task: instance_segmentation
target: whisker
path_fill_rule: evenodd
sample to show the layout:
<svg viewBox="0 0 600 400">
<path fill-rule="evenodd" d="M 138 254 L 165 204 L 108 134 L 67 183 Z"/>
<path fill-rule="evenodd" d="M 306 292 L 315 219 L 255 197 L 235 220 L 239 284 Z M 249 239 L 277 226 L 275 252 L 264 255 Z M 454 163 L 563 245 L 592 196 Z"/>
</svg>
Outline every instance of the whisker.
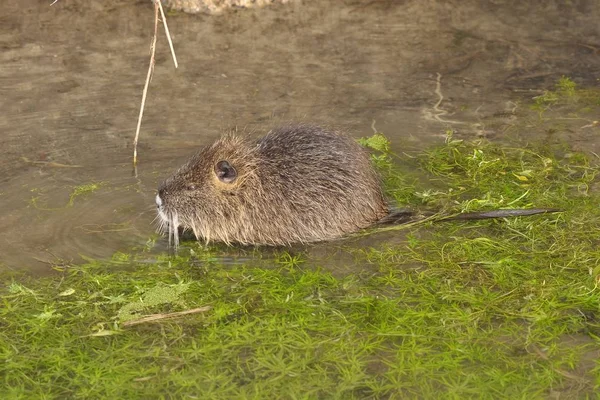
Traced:
<svg viewBox="0 0 600 400">
<path fill-rule="evenodd" d="M 157 223 L 157 232 L 162 235 L 166 232 L 164 220 L 163 222 L 162 220 Z"/>
<path fill-rule="evenodd" d="M 179 235 L 178 228 L 179 224 L 178 219 L 178 214 L 175 212 L 172 217 L 172 221 L 174 238 L 174 245 L 175 249 L 178 247 L 179 243 Z"/>
<path fill-rule="evenodd" d="M 172 246 L 173 230 L 173 222 L 171 214 L 168 215 L 169 220 L 168 225 L 168 242 L 170 248 Z"/>
</svg>

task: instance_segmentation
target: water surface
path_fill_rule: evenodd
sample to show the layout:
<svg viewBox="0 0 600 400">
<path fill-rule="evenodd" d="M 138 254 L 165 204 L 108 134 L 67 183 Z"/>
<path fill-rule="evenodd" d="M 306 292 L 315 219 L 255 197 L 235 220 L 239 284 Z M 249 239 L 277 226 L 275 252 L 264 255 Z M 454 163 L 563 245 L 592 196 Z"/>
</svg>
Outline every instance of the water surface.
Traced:
<svg viewBox="0 0 600 400">
<path fill-rule="evenodd" d="M 446 128 L 453 128 L 463 137 L 483 136 L 502 141 L 505 129 L 524 109 L 522 105 L 566 75 L 585 87 L 596 85 L 600 70 L 600 12 L 595 1 L 562 2 L 478 1 L 401 1 L 385 0 L 307 1 L 257 10 L 243 10 L 216 16 L 175 14 L 168 16 L 180 67 L 174 70 L 163 32 L 159 38 L 156 68 L 150 88 L 140 142 L 137 176 L 132 173 L 132 142 L 148 62 L 153 23 L 153 7 L 149 1 L 114 0 L 45 2 L 25 0 L 3 2 L 0 20 L 0 176 L 0 199 L 4 212 L 0 214 L 0 265 L 46 271 L 54 263 L 76 262 L 80 256 L 103 257 L 144 244 L 154 233 L 154 187 L 200 145 L 209 143 L 227 129 L 236 128 L 264 132 L 277 123 L 295 120 L 317 122 L 348 130 L 357 137 L 371 134 L 374 127 L 392 139 L 396 151 L 421 149 L 443 141 Z M 598 130 L 584 128 L 586 121 L 569 121 L 559 133 L 533 129 L 526 133 L 539 140 L 567 140 L 577 148 L 598 151 Z M 91 183 L 102 183 L 96 192 L 69 200 L 74 188 Z M 160 241 L 159 250 L 164 250 L 166 241 Z"/>
</svg>

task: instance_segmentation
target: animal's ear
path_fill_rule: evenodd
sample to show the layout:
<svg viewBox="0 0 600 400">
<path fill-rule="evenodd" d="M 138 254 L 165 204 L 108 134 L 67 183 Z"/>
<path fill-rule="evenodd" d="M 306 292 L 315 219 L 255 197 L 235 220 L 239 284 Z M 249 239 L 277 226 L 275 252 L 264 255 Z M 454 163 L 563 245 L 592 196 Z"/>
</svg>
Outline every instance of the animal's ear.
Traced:
<svg viewBox="0 0 600 400">
<path fill-rule="evenodd" d="M 223 160 L 218 162 L 215 166 L 214 170 L 217 177 L 220 181 L 228 184 L 234 182 L 237 177 L 237 172 L 233 166 L 226 160 Z"/>
</svg>

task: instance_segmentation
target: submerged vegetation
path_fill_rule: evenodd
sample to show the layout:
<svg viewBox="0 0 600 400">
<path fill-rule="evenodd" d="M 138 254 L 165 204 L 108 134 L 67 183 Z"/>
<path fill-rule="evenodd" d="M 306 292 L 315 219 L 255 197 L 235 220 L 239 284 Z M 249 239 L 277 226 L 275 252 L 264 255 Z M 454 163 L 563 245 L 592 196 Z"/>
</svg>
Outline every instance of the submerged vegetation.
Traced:
<svg viewBox="0 0 600 400">
<path fill-rule="evenodd" d="M 256 252 L 251 262 L 230 262 L 228 248 L 188 243 L 176 256 L 154 255 L 147 248 L 132 254 L 117 254 L 110 260 L 91 260 L 83 265 L 58 265 L 53 276 L 4 275 L 0 311 L 0 398 L 58 398 L 360 398 L 595 398 L 600 390 L 600 199 L 597 175 L 600 169 L 597 158 L 561 148 L 512 148 L 482 141 L 467 142 L 454 139 L 449 131 L 447 144 L 398 162 L 382 134 L 363 140 L 363 144 L 375 150 L 374 160 L 385 177 L 388 194 L 399 203 L 419 208 L 456 212 L 504 208 L 559 207 L 562 213 L 522 218 L 412 225 L 402 229 L 392 241 L 380 240 L 370 247 L 336 245 L 352 256 L 354 274 L 340 274 L 325 263 L 311 262 L 311 248 Z M 400 169 L 409 164 L 413 173 Z"/>
<path fill-rule="evenodd" d="M 94 192 L 102 186 L 105 182 L 97 182 L 76 186 L 73 188 L 69 198 L 68 206 L 73 206 L 76 198 L 82 196 L 90 194 Z"/>
</svg>

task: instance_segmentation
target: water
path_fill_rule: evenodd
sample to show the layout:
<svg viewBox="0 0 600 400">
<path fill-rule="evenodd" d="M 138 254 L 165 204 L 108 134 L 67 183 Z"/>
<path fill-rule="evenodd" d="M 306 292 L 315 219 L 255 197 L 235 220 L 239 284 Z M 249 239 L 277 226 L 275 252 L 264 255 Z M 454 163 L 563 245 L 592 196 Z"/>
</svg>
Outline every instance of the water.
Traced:
<svg viewBox="0 0 600 400">
<path fill-rule="evenodd" d="M 511 1 L 403 1 L 383 0 L 309 1 L 257 10 L 243 10 L 219 16 L 170 15 L 169 23 L 181 68 L 174 70 L 162 30 L 158 39 L 155 73 L 151 82 L 140 139 L 137 178 L 132 172 L 132 142 L 148 62 L 153 23 L 153 7 L 149 1 L 114 0 L 41 2 L 37 0 L 2 1 L 0 21 L 0 200 L 3 210 L 0 216 L 1 266 L 47 271 L 52 263 L 78 262 L 80 256 L 103 257 L 144 244 L 154 233 L 154 187 L 198 147 L 218 137 L 224 129 L 236 128 L 262 132 L 279 123 L 292 120 L 308 121 L 345 128 L 357 136 L 371 135 L 373 127 L 389 136 L 397 147 L 423 148 L 442 141 L 445 128 L 451 127 L 464 137 L 479 135 L 502 140 L 502 127 L 518 114 L 520 103 L 550 87 L 564 74 L 583 86 L 596 85 L 600 70 L 600 11 L 596 1 L 549 1 L 542 3 Z M 576 130 L 586 123 L 577 120 L 561 138 L 594 152 L 600 143 L 593 131 Z M 73 188 L 91 183 L 102 183 L 95 193 L 69 201 Z M 164 251 L 166 240 L 161 240 L 158 249 Z"/>
</svg>

